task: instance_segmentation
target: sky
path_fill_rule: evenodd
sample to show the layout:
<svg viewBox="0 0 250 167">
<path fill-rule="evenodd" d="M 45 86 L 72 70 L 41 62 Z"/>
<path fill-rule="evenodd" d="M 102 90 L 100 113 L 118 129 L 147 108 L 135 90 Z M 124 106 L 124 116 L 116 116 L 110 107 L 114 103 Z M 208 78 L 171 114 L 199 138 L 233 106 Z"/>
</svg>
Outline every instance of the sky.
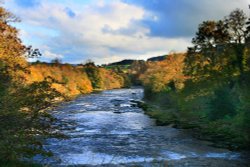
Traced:
<svg viewBox="0 0 250 167">
<path fill-rule="evenodd" d="M 40 49 L 43 56 L 38 60 L 43 61 L 50 61 L 58 57 L 62 62 L 76 64 L 85 62 L 91 60 L 98 64 L 103 64 L 118 61 L 125 59 L 145 59 L 174 52 L 185 52 L 188 46 L 192 46 L 191 40 L 194 36 L 198 26 L 202 21 L 209 20 L 217 20 L 222 19 L 226 16 L 233 10 L 237 8 L 243 9 L 247 15 L 249 15 L 248 6 L 250 0 L 5 0 L 4 7 L 19 17 L 22 21 L 13 25 L 20 30 L 20 37 L 25 44 Z"/>
</svg>

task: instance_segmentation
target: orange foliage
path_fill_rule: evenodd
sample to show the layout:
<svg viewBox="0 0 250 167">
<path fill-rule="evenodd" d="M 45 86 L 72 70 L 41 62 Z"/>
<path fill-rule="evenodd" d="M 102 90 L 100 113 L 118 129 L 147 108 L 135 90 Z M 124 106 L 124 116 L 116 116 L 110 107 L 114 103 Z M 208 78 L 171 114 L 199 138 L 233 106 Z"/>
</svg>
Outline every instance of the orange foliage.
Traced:
<svg viewBox="0 0 250 167">
<path fill-rule="evenodd" d="M 0 70 L 4 70 L 4 74 L 11 76 L 12 80 L 16 82 L 21 79 L 23 74 L 23 70 L 27 65 L 27 63 L 24 57 L 23 57 L 25 53 L 26 49 L 19 38 L 18 37 L 18 30 L 10 25 L 10 22 L 14 22 L 17 21 L 16 17 L 11 13 L 6 10 L 2 7 L 0 7 L 0 59 Z"/>
<path fill-rule="evenodd" d="M 82 70 L 69 65 L 60 65 L 40 64 L 34 64 L 29 67 L 30 73 L 26 75 L 27 82 L 28 84 L 37 81 L 50 80 L 48 81 L 52 82 L 52 87 L 62 94 L 67 97 L 72 97 L 81 94 L 88 93 L 92 92 L 92 88 L 91 83 L 87 76 Z"/>
<path fill-rule="evenodd" d="M 115 89 L 123 87 L 125 83 L 124 82 L 124 78 L 120 76 L 114 72 L 110 70 L 107 70 L 103 68 L 98 69 L 100 70 L 101 78 L 103 84 L 101 85 L 103 85 L 103 89 Z"/>
<path fill-rule="evenodd" d="M 151 62 L 147 64 L 147 69 L 145 73 L 140 76 L 140 78 L 145 86 L 150 86 L 153 92 L 159 92 L 165 89 L 166 85 L 173 81 L 175 88 L 180 89 L 184 87 L 183 81 L 184 83 L 185 77 L 183 73 L 184 63 L 184 59 L 186 54 L 171 54 L 173 55 L 168 55 L 166 59 L 162 61 L 156 62 Z"/>
<path fill-rule="evenodd" d="M 46 80 L 46 79 L 52 83 L 52 88 L 55 88 L 59 92 L 66 97 L 73 97 L 80 94 L 84 94 L 89 93 L 93 91 L 93 86 L 92 88 L 91 82 L 87 75 L 84 71 L 84 66 L 79 66 L 75 67 L 71 65 L 63 64 L 49 64 L 43 63 L 39 64 L 34 64 L 29 66 L 29 73 L 27 73 L 25 77 L 28 85 L 34 82 L 40 82 Z M 124 78 L 114 72 L 113 71 L 98 67 L 94 67 L 99 69 L 100 74 L 101 86 L 101 90 L 112 89 L 120 88 L 124 86 Z"/>
</svg>

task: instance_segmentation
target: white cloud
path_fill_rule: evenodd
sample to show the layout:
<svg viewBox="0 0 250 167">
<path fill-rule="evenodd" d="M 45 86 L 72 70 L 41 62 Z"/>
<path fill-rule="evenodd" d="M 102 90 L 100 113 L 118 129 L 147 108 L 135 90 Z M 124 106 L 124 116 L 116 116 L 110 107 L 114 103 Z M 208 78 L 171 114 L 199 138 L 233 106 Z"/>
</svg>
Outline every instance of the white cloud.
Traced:
<svg viewBox="0 0 250 167">
<path fill-rule="evenodd" d="M 157 21 L 158 20 L 156 16 L 149 15 L 149 13 L 142 8 L 131 4 L 127 4 L 121 1 L 98 1 L 98 3 L 94 3 L 82 5 L 72 3 L 64 4 L 46 0 L 41 0 L 40 5 L 33 8 L 23 8 L 19 6 L 12 0 L 7 3 L 10 9 L 22 19 L 21 27 L 32 29 L 32 31 L 26 30 L 24 32 L 23 38 L 27 37 L 31 45 L 33 41 L 39 41 L 36 47 L 40 48 L 43 54 L 45 59 L 62 58 L 64 61 L 72 63 L 82 62 L 88 59 L 92 59 L 99 64 L 106 63 L 127 58 L 146 58 L 163 54 L 165 54 L 172 50 L 179 51 L 184 51 L 189 44 L 191 39 L 155 37 L 149 36 L 150 30 L 142 24 L 138 23 L 146 17 L 152 17 L 148 19 Z M 65 11 L 65 9 L 70 9 L 75 13 L 74 17 L 70 17 Z M 56 35 L 52 33 L 56 31 Z"/>
<path fill-rule="evenodd" d="M 47 50 L 46 49 L 43 53 L 43 56 L 46 58 L 53 59 L 57 58 L 62 59 L 63 57 L 63 55 L 59 54 L 52 53 L 51 51 Z"/>
</svg>

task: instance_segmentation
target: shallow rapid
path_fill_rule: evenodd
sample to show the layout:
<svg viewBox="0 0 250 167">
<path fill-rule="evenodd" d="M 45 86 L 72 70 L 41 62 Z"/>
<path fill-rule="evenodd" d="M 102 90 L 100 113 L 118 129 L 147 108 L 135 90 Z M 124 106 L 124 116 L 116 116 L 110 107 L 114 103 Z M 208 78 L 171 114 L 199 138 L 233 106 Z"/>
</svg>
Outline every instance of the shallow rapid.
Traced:
<svg viewBox="0 0 250 167">
<path fill-rule="evenodd" d="M 69 137 L 65 138 L 50 138 L 45 141 L 44 147 L 53 153 L 53 157 L 45 158 L 38 156 L 34 160 L 50 166 L 129 166 L 209 166 L 247 166 L 246 158 L 241 153 L 229 151 L 230 150 L 215 148 L 208 145 L 211 143 L 194 139 L 183 130 L 173 128 L 164 126 L 156 126 L 154 120 L 145 115 L 142 109 L 138 108 L 134 101 L 143 99 L 143 89 L 139 88 L 129 89 L 110 90 L 83 96 L 80 97 L 70 102 L 65 103 L 50 112 L 57 120 L 53 125 L 61 128 L 57 131 Z"/>
</svg>

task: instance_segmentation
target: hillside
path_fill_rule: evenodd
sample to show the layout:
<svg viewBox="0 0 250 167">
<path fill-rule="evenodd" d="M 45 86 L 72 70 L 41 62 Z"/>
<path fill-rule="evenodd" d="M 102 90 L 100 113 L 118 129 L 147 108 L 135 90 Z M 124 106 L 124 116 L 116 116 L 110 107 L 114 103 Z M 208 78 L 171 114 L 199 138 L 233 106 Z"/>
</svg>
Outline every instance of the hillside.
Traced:
<svg viewBox="0 0 250 167">
<path fill-rule="evenodd" d="M 51 87 L 55 89 L 59 92 L 66 97 L 72 97 L 76 96 L 80 94 L 84 94 L 89 93 L 96 89 L 101 90 L 120 88 L 124 86 L 124 81 L 123 77 L 114 72 L 110 70 L 106 70 L 106 69 L 94 66 L 90 67 L 86 66 L 74 66 L 67 64 L 55 64 L 43 63 L 34 64 L 30 65 L 29 70 L 30 72 L 25 75 L 27 81 L 27 85 L 35 82 L 40 82 L 46 80 L 51 83 Z M 94 80 L 98 80 L 98 87 L 95 86 L 96 81 Z M 90 74 L 90 68 L 93 71 Z"/>
<path fill-rule="evenodd" d="M 164 56 L 160 56 L 152 57 L 146 60 L 149 61 L 153 61 L 151 62 L 158 61 L 162 61 L 166 59 L 167 55 L 162 55 Z"/>
<path fill-rule="evenodd" d="M 130 65 L 134 63 L 134 62 L 138 60 L 126 59 L 121 61 L 120 61 L 108 64 L 108 66 L 112 66 L 121 65 Z"/>
</svg>

